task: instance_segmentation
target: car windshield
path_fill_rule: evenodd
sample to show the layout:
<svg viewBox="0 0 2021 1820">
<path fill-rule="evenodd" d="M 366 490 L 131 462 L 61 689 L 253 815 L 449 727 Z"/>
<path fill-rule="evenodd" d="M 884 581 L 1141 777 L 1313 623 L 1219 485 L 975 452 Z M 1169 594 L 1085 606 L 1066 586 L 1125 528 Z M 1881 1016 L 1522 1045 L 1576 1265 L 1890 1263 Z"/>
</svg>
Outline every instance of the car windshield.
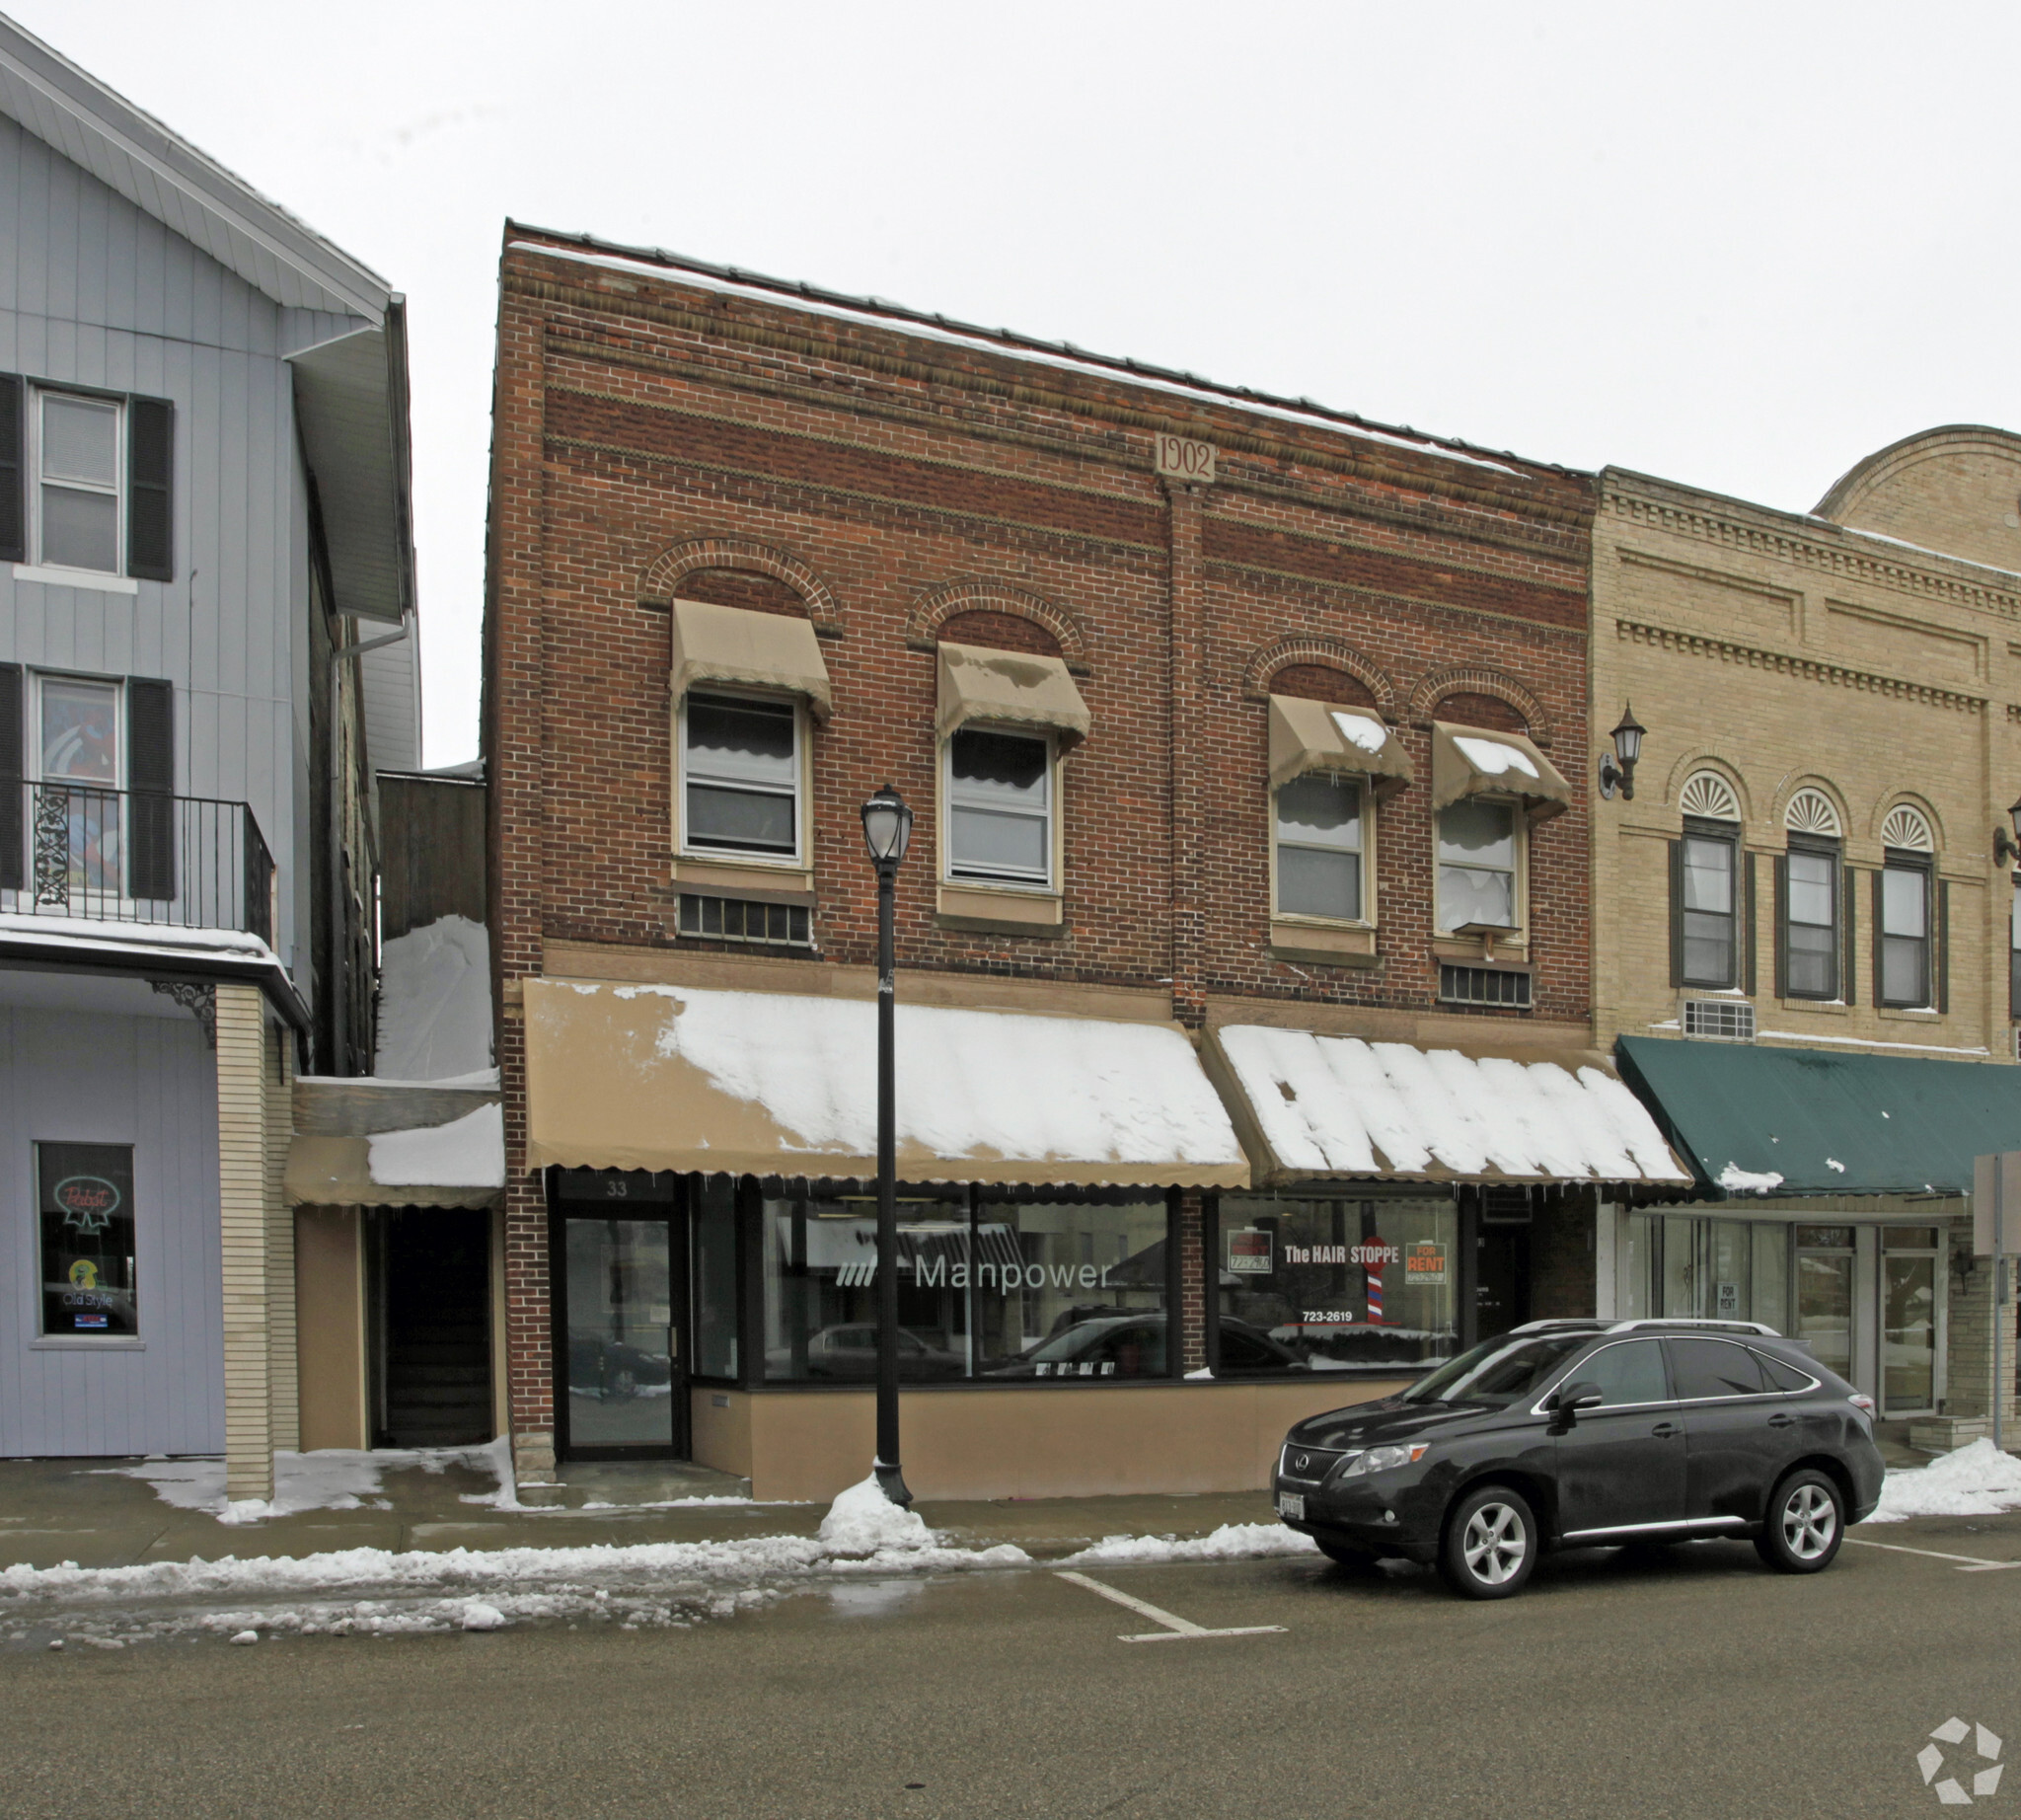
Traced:
<svg viewBox="0 0 2021 1820">
<path fill-rule="evenodd" d="M 1462 1403 L 1506 1406 L 1538 1388 L 1567 1355 L 1593 1338 L 1591 1332 L 1579 1331 L 1535 1337 L 1500 1336 L 1481 1342 L 1415 1383 L 1398 1400 L 1408 1403 Z"/>
</svg>

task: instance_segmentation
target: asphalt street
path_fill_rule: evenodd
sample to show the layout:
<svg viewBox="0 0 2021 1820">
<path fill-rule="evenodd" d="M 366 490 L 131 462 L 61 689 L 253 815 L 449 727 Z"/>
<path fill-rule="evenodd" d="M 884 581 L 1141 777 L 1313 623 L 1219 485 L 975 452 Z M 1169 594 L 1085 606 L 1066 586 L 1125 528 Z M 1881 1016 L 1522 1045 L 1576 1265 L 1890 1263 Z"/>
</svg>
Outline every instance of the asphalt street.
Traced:
<svg viewBox="0 0 2021 1820">
<path fill-rule="evenodd" d="M 1999 1735 L 2001 1761 L 2021 1746 L 2021 1571 L 1975 1571 L 1971 1560 L 2021 1562 L 2021 1515 L 1869 1528 L 1822 1577 L 1769 1574 L 1744 1544 L 1694 1544 L 1654 1562 L 1611 1552 L 1547 1559 L 1522 1599 L 1467 1605 L 1414 1569 L 1356 1576 L 1312 1558 L 1085 1569 L 1099 1584 L 1207 1630 L 1282 1625 L 1280 1632 L 1123 1643 L 1160 1624 L 1051 1569 L 822 1586 L 685 1630 L 554 1624 L 452 1636 L 270 1638 L 252 1648 L 191 1636 L 112 1651 L 16 1643 L 0 1653 L 0 1811 L 19 1820 L 78 1816 L 700 1816 L 943 1820 L 990 1816 L 1544 1816 L 1599 1819 L 1915 1815 L 1940 1806 L 1915 1762 L 1931 1731 L 1955 1715 Z M 1976 1736 L 1939 1747 L 1967 1789 L 1979 1761 Z M 2007 1785 L 1974 1805 L 2021 1810 L 2021 1785 Z"/>
</svg>

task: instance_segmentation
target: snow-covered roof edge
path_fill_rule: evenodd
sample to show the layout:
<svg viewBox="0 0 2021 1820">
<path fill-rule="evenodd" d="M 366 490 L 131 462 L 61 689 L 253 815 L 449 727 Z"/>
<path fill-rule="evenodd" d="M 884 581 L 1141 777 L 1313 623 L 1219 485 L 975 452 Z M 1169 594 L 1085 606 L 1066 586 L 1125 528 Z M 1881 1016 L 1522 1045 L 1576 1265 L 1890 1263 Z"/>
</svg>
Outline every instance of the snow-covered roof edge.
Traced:
<svg viewBox="0 0 2021 1820">
<path fill-rule="evenodd" d="M 0 14 L 0 112 L 281 305 L 354 314 L 380 325 L 394 294 L 386 280 L 163 123 L 7 18 Z"/>
<path fill-rule="evenodd" d="M 714 289 L 933 339 L 982 347 L 997 354 L 1102 374 L 1129 383 L 1190 396 L 1293 421 L 1313 429 L 1341 431 L 1423 455 L 1447 459 L 1520 479 L 1533 479 L 1539 473 L 1580 480 L 1593 478 L 1591 472 L 1414 430 L 1411 426 L 1383 424 L 1307 398 L 1291 399 L 1122 356 L 1109 355 L 1001 328 L 972 325 L 886 299 L 832 291 L 820 286 L 708 262 L 664 249 L 641 248 L 507 220 L 507 249 L 685 279 Z"/>
</svg>

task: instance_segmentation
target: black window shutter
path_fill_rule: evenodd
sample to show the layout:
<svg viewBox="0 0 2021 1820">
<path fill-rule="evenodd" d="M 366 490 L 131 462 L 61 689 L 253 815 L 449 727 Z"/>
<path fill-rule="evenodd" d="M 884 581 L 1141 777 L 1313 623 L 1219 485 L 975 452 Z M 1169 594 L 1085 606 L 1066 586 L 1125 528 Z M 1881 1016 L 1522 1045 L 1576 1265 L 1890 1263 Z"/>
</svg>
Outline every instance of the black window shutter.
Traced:
<svg viewBox="0 0 2021 1820">
<path fill-rule="evenodd" d="M 163 680 L 129 677 L 126 684 L 129 804 L 128 895 L 137 900 L 168 900 L 176 897 L 173 685 Z"/>
<path fill-rule="evenodd" d="M 1684 844 L 1680 839 L 1668 842 L 1669 856 L 1669 942 L 1671 985 L 1675 987 L 1683 985 L 1684 976 Z"/>
<path fill-rule="evenodd" d="M 1935 885 L 1936 903 L 1935 931 L 1936 941 L 1934 995 L 1936 1009 L 1941 1013 L 1948 1014 L 1949 911 L 1949 880 L 1937 880 Z"/>
<path fill-rule="evenodd" d="M 1841 870 L 1841 997 L 1848 1006 L 1857 1005 L 1856 939 L 1856 875 L 1850 867 Z"/>
<path fill-rule="evenodd" d="M 1871 874 L 1872 932 L 1872 978 L 1873 1004 L 1878 1007 L 1885 1003 L 1883 962 L 1884 954 L 1885 910 L 1884 872 L 1878 869 Z"/>
<path fill-rule="evenodd" d="M 27 517 L 25 443 L 26 387 L 20 375 L 0 374 L 0 561 L 27 562 Z"/>
<path fill-rule="evenodd" d="M 1774 904 L 1774 991 L 1778 1000 L 1787 996 L 1787 941 L 1788 864 L 1786 855 L 1776 855 L 1774 861 L 1773 882 Z"/>
<path fill-rule="evenodd" d="M 173 577 L 172 492 L 174 410 L 171 401 L 133 396 L 128 401 L 128 434 L 129 476 L 127 572 L 130 576 L 168 582 Z"/>
<path fill-rule="evenodd" d="M 25 886 L 25 805 L 24 670 L 20 664 L 0 663 L 0 889 L 21 891 Z"/>
<path fill-rule="evenodd" d="M 1743 945 L 1743 985 L 1745 992 L 1751 996 L 1758 991 L 1758 929 L 1756 853 L 1749 851 L 1744 857 L 1742 903 L 1744 922 Z"/>
</svg>

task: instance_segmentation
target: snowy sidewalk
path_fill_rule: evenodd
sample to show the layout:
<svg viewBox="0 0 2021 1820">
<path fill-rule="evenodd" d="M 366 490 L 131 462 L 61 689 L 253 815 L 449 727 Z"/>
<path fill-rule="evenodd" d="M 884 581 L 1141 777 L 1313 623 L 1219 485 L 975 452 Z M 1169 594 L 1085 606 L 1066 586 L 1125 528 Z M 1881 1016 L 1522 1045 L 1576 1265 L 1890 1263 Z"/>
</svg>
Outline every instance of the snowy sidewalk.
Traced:
<svg viewBox="0 0 2021 1820">
<path fill-rule="evenodd" d="M 814 1538 L 829 1507 L 709 1499 L 632 1502 L 609 1474 L 599 1472 L 585 1507 L 524 1508 L 501 1481 L 491 1448 L 412 1453 L 284 1455 L 276 1512 L 223 1513 L 221 1465 L 213 1461 L 0 1461 L 0 1570 L 12 1566 L 104 1568 L 234 1556 L 295 1557 L 364 1549 L 396 1554 L 639 1546 L 647 1544 L 739 1544 L 763 1538 Z M 1267 1493 L 921 1503 L 920 1513 L 953 1547 L 976 1552 L 1009 1542 L 1038 1560 L 1060 1558 L 1113 1535 L 1203 1538 L 1225 1525 L 1275 1522 Z M 648 1474 L 640 1489 L 664 1493 Z"/>
</svg>

